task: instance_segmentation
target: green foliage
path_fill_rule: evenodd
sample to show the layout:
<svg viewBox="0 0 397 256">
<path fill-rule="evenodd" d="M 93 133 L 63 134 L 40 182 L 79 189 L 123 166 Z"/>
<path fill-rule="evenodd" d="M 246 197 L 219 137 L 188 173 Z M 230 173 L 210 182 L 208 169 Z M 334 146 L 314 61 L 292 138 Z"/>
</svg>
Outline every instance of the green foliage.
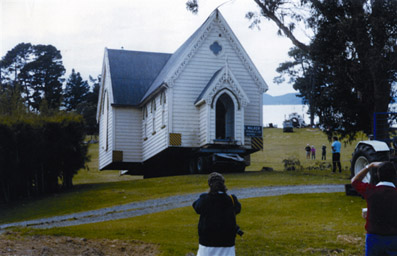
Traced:
<svg viewBox="0 0 397 256">
<path fill-rule="evenodd" d="M 73 111 L 81 114 L 84 118 L 86 127 L 85 132 L 91 135 L 98 135 L 98 126 L 96 122 L 96 112 L 99 90 L 100 76 L 96 79 L 90 77 L 90 82 L 93 83 L 91 92 L 89 83 L 83 80 L 79 73 L 73 69 L 64 89 L 62 89 L 63 77 L 65 70 L 63 66 L 61 53 L 53 45 L 33 45 L 29 43 L 20 43 L 8 52 L 0 61 L 1 70 L 0 83 L 1 81 L 0 94 L 0 114 L 12 115 L 19 116 L 31 111 L 47 116 L 56 114 L 60 110 L 61 102 L 67 111 Z"/>
<path fill-rule="evenodd" d="M 318 116 L 322 125 L 328 129 L 324 130 L 330 138 L 336 132 L 343 138 L 353 138 L 357 132 L 363 131 L 367 134 L 372 134 L 373 114 L 377 112 L 387 112 L 389 105 L 393 101 L 392 97 L 395 93 L 393 86 L 397 80 L 397 33 L 397 2 L 380 0 L 370 1 L 312 1 L 300 1 L 306 8 L 311 10 L 311 14 L 307 21 L 307 26 L 313 30 L 314 35 L 309 45 L 302 47 L 297 44 L 289 53 L 292 60 L 281 64 L 277 71 L 290 77 L 290 81 L 294 83 L 294 87 L 311 107 L 310 112 Z M 276 1 L 265 1 L 264 8 L 274 2 L 280 3 L 272 11 L 264 14 L 267 18 L 283 10 L 289 1 Z M 377 122 L 377 127 L 388 127 L 387 119 L 379 118 Z M 387 129 L 381 134 L 377 134 L 378 139 L 388 138 Z M 292 13 L 284 13 L 284 15 L 294 18 Z M 278 76 L 277 81 L 282 82 L 283 78 Z"/>
<path fill-rule="evenodd" d="M 6 202 L 17 199 L 54 192 L 59 190 L 58 178 L 62 180 L 62 184 L 64 188 L 70 188 L 72 185 L 72 179 L 79 169 L 83 167 L 86 160 L 87 146 L 83 144 L 84 138 L 84 126 L 81 116 L 69 114 L 59 114 L 52 116 L 47 116 L 27 115 L 23 117 L 16 118 L 9 116 L 2 116 L 0 119 L 0 138 L 2 142 L 0 145 L 0 166 L 3 166 L 0 170 L 0 201 Z"/>
<path fill-rule="evenodd" d="M 10 85 L 12 84 L 2 84 L 0 87 L 0 115 L 9 115 L 7 116 L 13 115 L 18 116 L 26 114 L 27 111 L 22 98 L 21 96 L 20 85 L 18 84 Z"/>
<path fill-rule="evenodd" d="M 21 95 L 24 99 L 25 103 L 29 110 L 34 110 L 39 111 L 43 100 L 46 99 L 46 108 L 51 109 L 59 109 L 61 101 L 63 76 L 65 69 L 63 66 L 61 53 L 53 45 L 32 45 L 29 43 L 20 43 L 7 53 L 1 60 L 1 83 L 15 86 L 18 83 L 21 87 Z"/>
<path fill-rule="evenodd" d="M 311 171 L 314 170 L 327 171 L 331 169 L 332 169 L 332 164 L 331 162 L 327 162 L 316 160 L 313 165 L 306 168 Z M 345 169 L 348 170 L 348 167 L 347 169 L 345 165 Z"/>
<path fill-rule="evenodd" d="M 92 89 L 90 92 L 90 86 L 87 81 L 83 80 L 78 71 L 77 74 L 73 68 L 72 72 L 67 81 L 65 90 L 64 91 L 63 104 L 67 111 L 77 112 L 84 117 L 85 123 L 85 128 L 86 134 L 91 135 L 98 135 L 98 125 L 96 119 L 97 106 L 100 84 L 100 75 L 96 80 L 90 76 L 90 80 Z"/>
<path fill-rule="evenodd" d="M 91 135 L 97 135 L 99 131 L 98 123 L 97 123 L 96 119 L 97 107 L 101 77 L 99 76 L 95 79 L 90 76 L 90 81 L 92 84 L 92 91 L 88 91 L 85 101 L 83 101 L 76 106 L 76 111 L 84 117 L 86 130 L 86 134 Z"/>
<path fill-rule="evenodd" d="M 392 99 L 392 86 L 397 80 L 397 53 L 395 49 L 397 45 L 397 16 L 397 2 L 377 0 L 370 3 L 363 1 L 343 1 L 339 4 L 327 0 L 321 5 L 317 3 L 313 5 L 316 15 L 318 32 L 311 46 L 311 57 L 316 63 L 316 73 L 319 73 L 314 97 L 320 96 L 323 102 L 319 102 L 316 106 L 320 119 L 323 124 L 332 128 L 339 126 L 346 128 L 340 132 L 344 136 L 362 130 L 368 134 L 373 133 L 371 128 L 374 112 L 387 112 L 389 104 Z M 386 138 L 386 134 L 379 134 L 379 138 Z"/>
<path fill-rule="evenodd" d="M 284 169 L 285 171 L 289 171 L 302 170 L 303 168 L 300 163 L 299 159 L 295 158 L 296 157 L 293 157 L 285 159 L 282 161 L 284 165 Z"/>
<path fill-rule="evenodd" d="M 72 69 L 72 72 L 69 77 L 66 83 L 66 87 L 64 91 L 64 98 L 63 96 L 64 103 L 63 103 L 67 111 L 69 111 L 76 110 L 78 105 L 81 104 L 85 104 L 87 100 L 87 98 L 89 91 L 89 86 L 86 80 L 84 82 L 79 72 L 76 73 L 74 69 Z"/>
</svg>

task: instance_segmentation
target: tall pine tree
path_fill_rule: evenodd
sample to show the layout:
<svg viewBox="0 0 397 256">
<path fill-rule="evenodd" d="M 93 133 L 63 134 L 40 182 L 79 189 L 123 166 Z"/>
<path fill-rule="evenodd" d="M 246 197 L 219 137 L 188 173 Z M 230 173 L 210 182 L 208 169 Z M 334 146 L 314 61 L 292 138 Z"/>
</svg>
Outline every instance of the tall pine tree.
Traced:
<svg viewBox="0 0 397 256">
<path fill-rule="evenodd" d="M 61 102 L 63 77 L 65 70 L 62 61 L 61 52 L 51 45 L 32 45 L 29 43 L 20 43 L 7 53 L 1 60 L 1 79 L 2 83 L 11 86 L 18 84 L 23 97 L 29 110 L 39 111 L 42 104 L 43 98 L 47 109 L 52 110 L 58 110 Z"/>
<path fill-rule="evenodd" d="M 83 80 L 79 72 L 76 73 L 74 69 L 72 69 L 72 72 L 69 77 L 67 81 L 65 90 L 64 91 L 63 100 L 63 104 L 66 110 L 71 111 L 76 111 L 79 104 L 87 102 L 87 98 L 89 94 L 89 86 L 87 82 Z"/>
</svg>

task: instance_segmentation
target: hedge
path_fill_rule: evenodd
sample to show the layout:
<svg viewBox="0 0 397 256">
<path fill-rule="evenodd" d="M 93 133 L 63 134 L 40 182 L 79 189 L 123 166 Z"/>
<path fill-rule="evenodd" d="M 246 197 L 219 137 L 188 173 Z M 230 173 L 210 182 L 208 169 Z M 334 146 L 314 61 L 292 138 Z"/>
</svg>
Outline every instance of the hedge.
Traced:
<svg viewBox="0 0 397 256">
<path fill-rule="evenodd" d="M 0 202 L 7 202 L 28 197 L 57 192 L 62 188 L 66 189 L 72 187 L 72 179 L 79 169 L 84 167 L 87 157 L 87 147 L 84 143 L 84 122 L 82 117 L 78 115 L 65 113 L 47 117 L 35 115 L 27 116 L 22 118 L 0 117 Z"/>
</svg>

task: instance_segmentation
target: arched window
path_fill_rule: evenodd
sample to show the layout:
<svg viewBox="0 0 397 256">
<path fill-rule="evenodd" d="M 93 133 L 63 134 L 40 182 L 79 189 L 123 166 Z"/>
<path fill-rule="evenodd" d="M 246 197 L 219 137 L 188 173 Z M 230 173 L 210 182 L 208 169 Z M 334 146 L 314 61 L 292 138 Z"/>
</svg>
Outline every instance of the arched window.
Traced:
<svg viewBox="0 0 397 256">
<path fill-rule="evenodd" d="M 218 99 L 216 105 L 216 139 L 229 140 L 234 140 L 235 113 L 233 100 L 231 98 L 227 93 L 223 93 Z"/>
</svg>

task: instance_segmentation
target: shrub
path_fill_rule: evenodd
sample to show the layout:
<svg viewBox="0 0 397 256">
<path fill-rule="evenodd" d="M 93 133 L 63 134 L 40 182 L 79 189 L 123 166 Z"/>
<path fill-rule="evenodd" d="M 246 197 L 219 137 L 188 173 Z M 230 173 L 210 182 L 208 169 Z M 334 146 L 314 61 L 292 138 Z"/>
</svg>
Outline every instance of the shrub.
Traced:
<svg viewBox="0 0 397 256">
<path fill-rule="evenodd" d="M 284 166 L 284 170 L 287 171 L 303 170 L 301 169 L 304 167 L 302 167 L 300 162 L 299 159 L 298 159 L 294 157 L 289 157 L 291 158 L 284 159 L 282 162 Z"/>
<path fill-rule="evenodd" d="M 331 162 L 315 161 L 314 165 L 312 166 L 307 167 L 308 170 L 321 170 L 321 171 L 325 170 L 329 170 L 333 167 L 332 166 Z"/>
</svg>

